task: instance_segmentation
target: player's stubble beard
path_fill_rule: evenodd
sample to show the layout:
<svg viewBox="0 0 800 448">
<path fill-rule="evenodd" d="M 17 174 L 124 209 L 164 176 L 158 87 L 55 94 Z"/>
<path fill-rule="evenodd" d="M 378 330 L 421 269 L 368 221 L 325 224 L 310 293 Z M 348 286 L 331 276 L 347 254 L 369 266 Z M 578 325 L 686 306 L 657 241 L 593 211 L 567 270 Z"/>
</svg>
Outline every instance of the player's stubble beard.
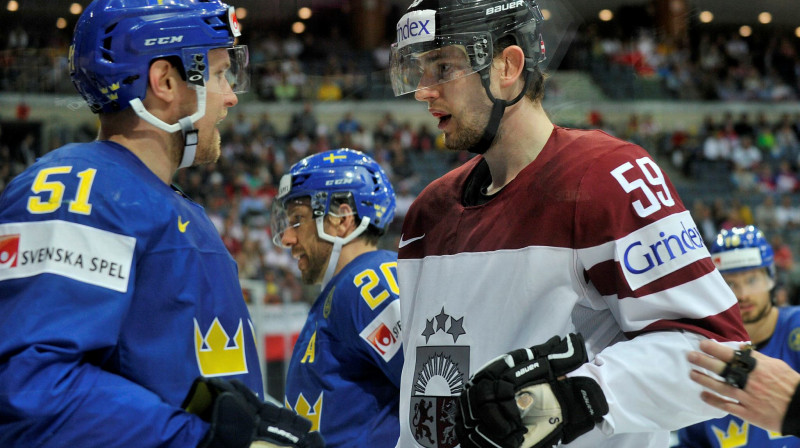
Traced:
<svg viewBox="0 0 800 448">
<path fill-rule="evenodd" d="M 198 145 L 194 165 L 201 165 L 214 163 L 219 159 L 221 152 L 221 137 L 215 122 L 204 126 L 201 119 L 195 124 L 198 129 Z M 203 132 L 201 125 L 205 127 L 206 132 Z"/>
<path fill-rule="evenodd" d="M 327 268 L 328 261 L 332 252 L 333 245 L 332 244 L 322 240 L 317 236 L 315 239 L 314 246 L 311 250 L 306 249 L 305 255 L 308 259 L 307 268 L 301 272 L 301 279 L 306 284 L 318 284 L 322 281 L 324 272 Z"/>
<path fill-rule="evenodd" d="M 219 116 L 213 121 L 209 120 L 210 107 L 208 103 L 212 99 L 207 97 L 206 111 L 203 117 L 196 121 L 193 125 L 198 133 L 198 141 L 193 166 L 216 163 L 221 154 L 221 137 L 217 127 L 224 116 Z M 184 116 L 190 116 L 196 111 L 197 105 L 196 101 L 184 104 L 181 111 Z M 183 156 L 183 149 L 185 146 L 185 141 L 180 130 L 176 133 L 180 139 L 181 159 Z"/>
<path fill-rule="evenodd" d="M 753 324 L 757 323 L 768 316 L 772 308 L 771 300 L 768 300 L 755 317 L 747 319 L 742 315 L 742 320 L 744 324 Z"/>
<path fill-rule="evenodd" d="M 449 136 L 445 133 L 445 147 L 450 150 L 457 151 L 467 151 L 476 145 L 480 140 L 488 123 L 492 108 L 491 104 L 481 102 L 478 104 L 465 106 L 456 118 L 455 114 L 450 116 L 455 125 L 456 132 L 451 132 Z"/>
</svg>

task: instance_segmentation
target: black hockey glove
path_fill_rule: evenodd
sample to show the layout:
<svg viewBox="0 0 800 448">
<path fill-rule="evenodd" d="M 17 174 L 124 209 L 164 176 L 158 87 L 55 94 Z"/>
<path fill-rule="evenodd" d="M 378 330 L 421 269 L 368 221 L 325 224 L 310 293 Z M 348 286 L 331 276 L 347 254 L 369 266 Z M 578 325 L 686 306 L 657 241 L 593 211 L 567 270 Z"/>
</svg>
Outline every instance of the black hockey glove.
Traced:
<svg viewBox="0 0 800 448">
<path fill-rule="evenodd" d="M 603 391 L 594 379 L 586 377 L 559 378 L 588 361 L 583 339 L 580 334 L 569 334 L 566 338 L 554 337 L 543 344 L 513 351 L 497 358 L 479 370 L 467 383 L 460 397 L 455 429 L 462 448 L 530 448 L 549 447 L 560 442 L 567 444 L 592 429 L 609 410 Z"/>
<path fill-rule="evenodd" d="M 262 401 L 246 386 L 238 380 L 227 381 L 222 379 L 199 377 L 194 382 L 182 406 L 186 411 L 197 415 L 205 421 L 210 423 L 210 428 L 198 448 L 248 448 L 252 446 L 271 447 L 324 448 L 324 442 L 319 432 L 309 432 L 312 423 L 289 410 Z"/>
</svg>

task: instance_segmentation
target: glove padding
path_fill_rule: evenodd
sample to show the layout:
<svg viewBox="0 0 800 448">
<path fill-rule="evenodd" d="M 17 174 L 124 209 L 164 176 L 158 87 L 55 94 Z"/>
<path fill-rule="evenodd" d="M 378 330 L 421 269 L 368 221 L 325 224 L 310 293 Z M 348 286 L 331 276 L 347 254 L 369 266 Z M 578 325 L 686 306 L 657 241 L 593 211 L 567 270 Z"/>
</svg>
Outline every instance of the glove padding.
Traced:
<svg viewBox="0 0 800 448">
<path fill-rule="evenodd" d="M 459 411 L 456 415 L 456 433 L 462 448 L 530 448 L 549 447 L 560 442 L 569 443 L 593 428 L 609 410 L 603 391 L 593 379 L 586 377 L 560 378 L 588 361 L 583 339 L 580 334 L 569 334 L 566 338 L 554 337 L 545 343 L 525 349 L 518 349 L 495 359 L 479 370 L 467 383 L 459 399 Z"/>
<path fill-rule="evenodd" d="M 210 428 L 197 448 L 248 448 L 252 446 L 271 447 L 324 448 L 324 442 L 319 432 L 309 432 L 312 423 L 289 410 L 262 401 L 246 386 L 238 380 L 229 381 L 215 378 L 198 377 L 193 383 L 182 406 L 186 411 L 197 415 L 205 421 L 210 423 Z"/>
</svg>

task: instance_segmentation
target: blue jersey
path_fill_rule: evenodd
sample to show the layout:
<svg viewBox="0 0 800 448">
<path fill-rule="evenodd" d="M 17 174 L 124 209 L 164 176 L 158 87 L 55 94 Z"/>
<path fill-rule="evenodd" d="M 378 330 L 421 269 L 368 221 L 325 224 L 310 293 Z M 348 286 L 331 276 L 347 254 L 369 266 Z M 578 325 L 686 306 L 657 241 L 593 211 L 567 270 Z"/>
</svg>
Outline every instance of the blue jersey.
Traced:
<svg viewBox="0 0 800 448">
<path fill-rule="evenodd" d="M 238 378 L 263 397 L 262 379 L 251 322 L 238 281 L 237 267 L 203 209 L 161 181 L 131 151 L 109 141 L 68 145 L 46 155 L 10 183 L 0 198 L 0 447 L 62 446 L 67 447 L 194 447 L 209 427 L 196 416 L 179 409 L 194 379 L 200 375 Z"/>
<path fill-rule="evenodd" d="M 324 437 L 328 448 L 391 447 L 397 442 L 399 431 L 398 409 L 399 401 L 399 385 L 403 359 L 400 340 L 400 312 L 396 277 L 397 259 L 396 253 L 387 251 L 371 251 L 357 257 L 342 269 L 325 287 L 311 308 L 308 318 L 297 340 L 288 370 L 285 405 L 313 422 L 312 430 L 319 430 Z"/>
<path fill-rule="evenodd" d="M 678 434 L 679 442 L 678 447 L 685 448 L 771 447 L 778 448 L 791 448 L 800 447 L 800 439 L 790 436 L 783 436 L 779 433 L 767 431 L 732 415 L 728 415 L 722 418 L 715 419 L 693 425 L 679 430 Z M 775 331 L 767 343 L 758 350 L 765 355 L 783 360 L 795 370 L 800 370 L 800 307 L 778 307 L 779 313 Z"/>
</svg>

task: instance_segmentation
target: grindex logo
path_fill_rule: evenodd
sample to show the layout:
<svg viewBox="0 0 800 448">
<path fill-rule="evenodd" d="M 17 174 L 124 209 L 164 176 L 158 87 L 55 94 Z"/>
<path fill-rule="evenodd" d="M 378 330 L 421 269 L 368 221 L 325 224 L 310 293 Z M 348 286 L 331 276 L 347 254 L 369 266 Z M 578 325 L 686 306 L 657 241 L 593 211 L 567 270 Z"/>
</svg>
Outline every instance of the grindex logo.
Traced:
<svg viewBox="0 0 800 448">
<path fill-rule="evenodd" d="M 397 42 L 398 47 L 402 48 L 403 46 L 415 43 L 434 40 L 436 27 L 435 22 L 435 10 L 419 10 L 409 12 L 402 17 L 396 26 Z"/>
<path fill-rule="evenodd" d="M 632 289 L 636 289 L 657 279 L 661 278 L 703 258 L 709 257 L 709 253 L 702 239 L 701 234 L 694 223 L 688 211 L 671 215 L 647 226 L 617 241 L 615 258 L 619 261 L 624 275 Z"/>
</svg>

